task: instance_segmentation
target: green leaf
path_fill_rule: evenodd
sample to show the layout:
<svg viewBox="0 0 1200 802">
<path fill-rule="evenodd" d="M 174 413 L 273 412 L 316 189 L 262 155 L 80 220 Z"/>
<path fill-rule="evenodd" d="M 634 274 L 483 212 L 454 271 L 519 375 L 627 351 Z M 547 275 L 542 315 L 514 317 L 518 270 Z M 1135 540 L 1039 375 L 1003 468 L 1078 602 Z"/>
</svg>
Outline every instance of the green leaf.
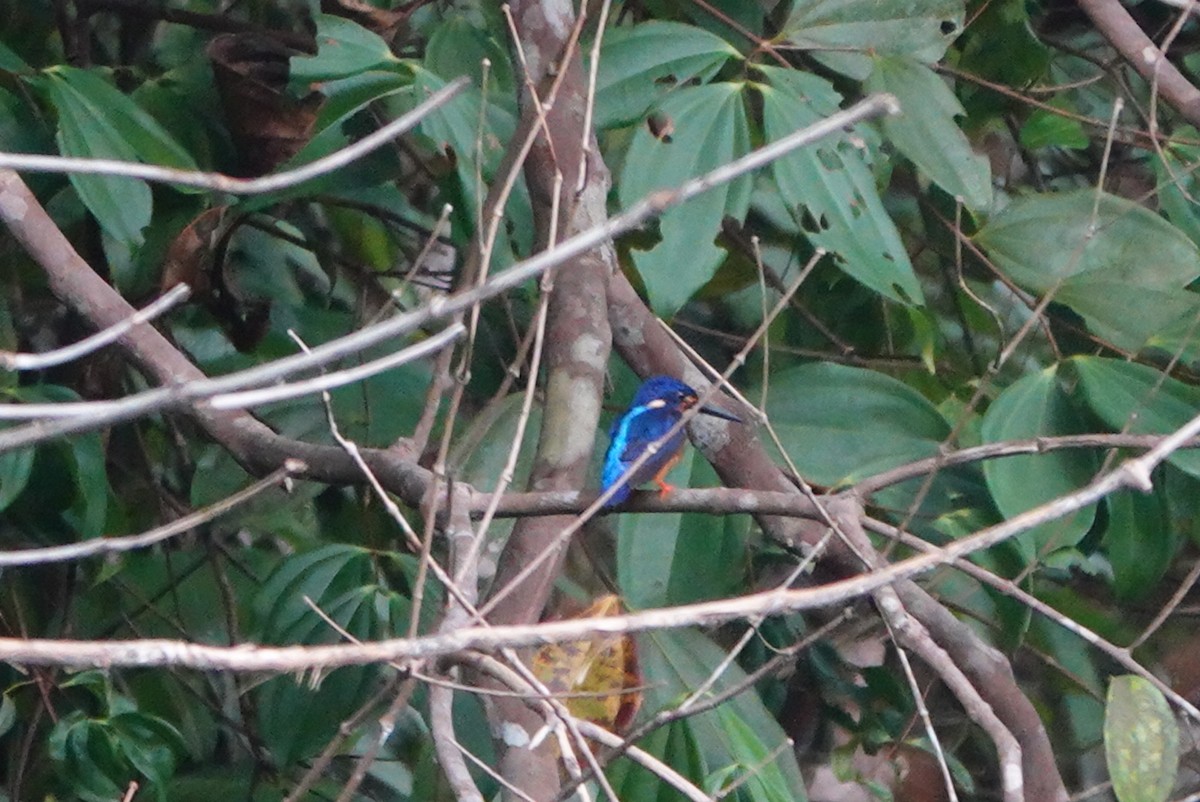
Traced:
<svg viewBox="0 0 1200 802">
<path fill-rule="evenodd" d="M 300 620 L 315 615 L 303 599 L 307 596 L 315 602 L 328 596 L 340 595 L 345 589 L 362 585 L 369 577 L 369 553 L 362 548 L 340 544 L 331 544 L 290 558 L 282 562 L 265 582 L 256 602 L 262 622 L 262 635 L 268 642 L 281 643 L 291 634 Z"/>
<path fill-rule="evenodd" d="M 672 140 L 659 140 L 643 126 L 634 134 L 622 172 L 619 188 L 620 201 L 625 207 L 655 191 L 676 186 L 748 152 L 750 147 L 742 84 L 722 83 L 682 89 L 668 96 L 657 110 L 675 123 Z M 665 317 L 671 316 L 699 289 L 710 280 L 726 255 L 713 241 L 725 216 L 743 219 L 749 206 L 750 179 L 744 176 L 664 213 L 660 220 L 661 241 L 652 251 L 633 251 L 633 258 L 655 312 Z"/>
<path fill-rule="evenodd" d="M 1033 456 L 1011 456 L 987 461 L 983 466 L 986 480 L 997 506 L 1006 518 L 1011 518 L 1041 504 L 1079 489 L 1093 478 L 1098 467 L 1094 454 L 1080 450 L 1061 450 Z M 996 442 L 1042 436 L 1075 434 L 1081 431 L 1079 416 L 1059 387 L 1055 367 L 1023 378 L 1004 390 L 987 410 L 981 427 L 984 442 Z M 1091 527 L 1095 514 L 1095 504 L 1022 533 L 1021 539 L 1033 545 L 1039 555 L 1048 550 L 1074 546 Z"/>
<path fill-rule="evenodd" d="M 1078 389 L 1084 402 L 1111 430 L 1136 434 L 1169 434 L 1189 421 L 1200 407 L 1200 390 L 1163 374 L 1159 369 L 1123 360 L 1098 357 L 1080 356 L 1072 359 L 1070 365 L 1079 380 Z M 1194 477 L 1200 478 L 1200 450 L 1186 449 L 1174 452 L 1168 459 L 1171 463 Z"/>
<path fill-rule="evenodd" d="M 633 26 L 616 28 L 605 33 L 597 76 L 594 117 L 596 127 L 601 130 L 638 121 L 664 93 L 694 82 L 707 83 L 729 59 L 741 57 L 736 48 L 716 35 L 695 26 L 665 21 L 652 21 Z"/>
<path fill-rule="evenodd" d="M 882 203 L 863 147 L 854 145 L 849 136 L 839 136 L 800 149 L 777 160 L 770 169 L 779 192 L 798 219 L 812 222 L 801 227 L 810 241 L 836 255 L 839 267 L 864 285 L 889 298 L 906 304 L 923 302 L 923 294 L 895 225 Z M 763 98 L 763 120 L 767 140 L 774 141 L 814 123 L 837 110 L 841 98 L 827 80 L 807 73 L 768 67 L 758 67 L 770 84 L 756 86 Z"/>
<path fill-rule="evenodd" d="M 1180 543 L 1177 528 L 1170 525 L 1165 497 L 1161 490 L 1148 494 L 1123 491 L 1109 496 L 1106 500 L 1109 512 L 1107 529 L 1103 541 L 1113 572 L 1113 590 L 1121 601 L 1139 600 L 1156 590 L 1170 565 Z"/>
<path fill-rule="evenodd" d="M 741 587 L 745 571 L 745 531 L 738 518 L 692 513 L 626 514 L 618 517 L 617 576 L 623 599 L 633 608 L 638 609 L 684 604 L 732 595 Z M 717 484 L 715 474 L 704 459 L 697 457 L 695 449 L 687 448 L 668 481 L 683 487 L 702 487 Z"/>
<path fill-rule="evenodd" d="M 979 232 L 975 239 L 1009 277 L 1035 292 L 1046 292 L 1058 282 L 1076 276 L 1168 288 L 1182 287 L 1200 275 L 1200 256 L 1195 245 L 1167 221 L 1136 203 L 1103 193 L 1097 206 L 1094 190 L 1032 195 L 1014 200 Z"/>
<path fill-rule="evenodd" d="M 339 642 L 344 636 L 307 605 L 306 597 L 340 628 L 359 640 L 371 640 L 394 633 L 392 613 L 406 617 L 406 605 L 392 603 L 395 595 L 378 586 L 371 555 L 365 549 L 335 544 L 284 561 L 263 586 L 257 606 L 264 613 L 262 639 L 268 643 L 309 644 Z M 281 765 L 315 753 L 328 741 L 347 712 L 364 702 L 378 675 L 379 666 L 358 666 L 338 669 L 323 678 L 315 690 L 289 677 L 274 678 L 259 687 L 257 706 L 262 735 Z"/>
<path fill-rule="evenodd" d="M 107 727 L 113 735 L 119 751 L 137 771 L 147 779 L 161 800 L 166 801 L 167 784 L 175 773 L 177 756 L 184 753 L 183 738 L 174 727 L 162 719 L 135 711 L 114 716 L 108 720 Z"/>
<path fill-rule="evenodd" d="M 293 57 L 290 61 L 289 79 L 306 87 L 310 83 L 355 75 L 380 66 L 398 61 L 383 38 L 347 18 L 325 14 L 320 14 L 315 17 L 318 54 L 312 57 Z"/>
<path fill-rule="evenodd" d="M 964 6 L 961 0 L 797 0 L 783 28 L 783 36 L 792 46 L 813 51 L 813 56 L 832 69 L 859 80 L 866 78 L 871 68 L 871 55 L 902 55 L 929 64 L 940 59 L 948 46 L 961 31 L 964 19 Z"/>
<path fill-rule="evenodd" d="M 736 782 L 752 800 L 793 800 L 793 792 L 778 760 L 777 744 L 765 743 L 760 733 L 746 723 L 728 706 L 721 706 L 716 710 L 724 730 L 729 736 L 735 761 L 723 770 L 719 768 L 706 785 L 706 790 L 715 795 Z"/>
<path fill-rule="evenodd" d="M 990 207 L 992 199 L 990 168 L 986 156 L 976 153 L 954 119 L 966 113 L 946 82 L 931 69 L 907 57 L 879 57 L 874 60 L 874 68 L 865 85 L 869 92 L 892 92 L 900 102 L 901 114 L 884 116 L 881 122 L 886 137 L 925 174 L 949 194 L 961 199 L 968 208 L 977 210 Z"/>
<path fill-rule="evenodd" d="M 992 81 L 1010 87 L 1028 86 L 1045 78 L 1051 57 L 1051 51 L 1034 32 L 1029 9 L 1022 0 L 994 0 L 985 6 L 972 7 L 971 21 L 955 44 L 957 68 L 969 74 L 987 76 Z M 1026 107 L 999 93 L 982 87 L 974 88 L 964 82 L 956 89 L 972 119 L 1007 114 L 1019 106 L 1023 112 Z"/>
<path fill-rule="evenodd" d="M 898 380 L 873 371 L 828 363 L 813 363 L 779 372 L 772 376 L 766 410 L 781 439 L 802 474 L 809 480 L 824 485 L 846 484 L 914 460 L 935 455 L 951 430 L 949 424 L 926 398 Z M 757 390 L 751 390 L 749 395 L 756 398 Z"/>
<path fill-rule="evenodd" d="M 0 42 L 0 70 L 13 73 L 22 74 L 27 74 L 32 72 L 32 68 L 6 44 Z"/>
<path fill-rule="evenodd" d="M 429 141 L 432 147 L 452 158 L 455 168 L 456 188 L 462 199 L 455 201 L 456 214 L 462 214 L 470 231 L 479 231 L 485 223 L 474 218 L 482 198 L 476 177 L 476 162 L 480 164 L 484 183 L 491 181 L 500 165 L 506 143 L 510 141 L 515 132 L 516 120 L 514 113 L 493 102 L 487 103 L 483 122 L 484 130 L 479 141 L 480 157 L 476 158 L 476 139 L 480 124 L 480 107 L 484 99 L 479 89 L 471 85 L 451 101 L 424 117 L 418 129 Z M 518 180 L 505 208 L 505 215 L 509 225 L 500 226 L 498 243 L 494 252 L 492 270 L 498 270 L 510 264 L 513 258 L 514 246 L 510 240 L 518 243 L 531 234 L 534 229 L 530 200 L 523 180 Z M 424 67 L 417 67 L 413 98 L 421 98 L 445 86 L 445 79 Z"/>
<path fill-rule="evenodd" d="M 1152 345 L 1165 346 L 1172 332 L 1182 327 L 1190 327 L 1200 309 L 1200 296 L 1180 288 L 1171 289 L 1141 286 L 1127 280 L 1111 281 L 1082 276 L 1068 279 L 1056 293 L 1055 300 L 1072 308 L 1086 319 L 1090 331 L 1120 348 L 1133 351 Z M 1191 346 L 1196 347 L 1194 331 Z"/>
<path fill-rule="evenodd" d="M 1038 294 L 1056 290 L 1055 298 L 1078 312 L 1097 333 L 1113 341 L 1118 347 L 1134 350 L 1144 345 L 1151 334 L 1196 311 L 1197 297 L 1183 289 L 1200 275 L 1200 251 L 1178 228 L 1136 203 L 1105 194 L 1097 200 L 1095 192 L 1089 190 L 1026 197 L 1014 201 L 977 234 L 976 241 L 1003 272 L 1024 288 Z"/>
<path fill-rule="evenodd" d="M 198 170 L 197 164 L 191 154 L 154 118 L 128 96 L 102 78 L 97 72 L 66 67 L 59 67 L 49 74 L 65 81 L 85 102 L 89 109 L 103 115 L 104 119 L 135 152 L 137 161 L 186 170 Z"/>
<path fill-rule="evenodd" d="M 452 10 L 441 23 L 435 26 L 429 36 L 424 51 L 423 63 L 425 68 L 437 75 L 447 77 L 469 76 L 474 87 L 481 87 L 485 74 L 489 79 L 488 97 L 491 103 L 503 105 L 509 113 L 516 113 L 516 96 L 513 85 L 511 52 L 507 49 L 507 37 L 498 42 L 493 35 L 494 30 L 479 26 L 469 12 Z M 486 74 L 482 67 L 484 58 L 491 62 Z"/>
<path fill-rule="evenodd" d="M 20 495 L 27 485 L 32 472 L 36 451 L 32 448 L 6 452 L 0 456 L 0 511 L 4 510 Z"/>
<path fill-rule="evenodd" d="M 47 74 L 34 84 L 46 92 L 47 98 L 59 114 L 56 138 L 60 152 L 65 156 L 117 159 L 127 161 L 138 161 L 138 155 L 134 145 L 108 120 L 106 103 L 112 98 L 107 92 L 100 96 L 90 96 L 67 79 L 75 71 L 65 67 Z M 151 191 L 144 181 L 125 178 L 72 174 L 68 177 L 83 203 L 109 235 L 132 248 L 143 243 L 142 230 L 149 224 L 152 212 Z"/>
<path fill-rule="evenodd" d="M 1188 166 L 1200 156 L 1200 148 L 1181 145 L 1174 145 L 1163 150 L 1160 158 L 1152 160 L 1161 208 L 1171 223 L 1187 234 L 1194 243 L 1200 244 L 1200 217 L 1195 210 L 1193 200 L 1197 187 L 1195 176 Z M 1185 127 L 1178 132 L 1180 137 L 1196 138 L 1197 132 L 1194 128 Z"/>
<path fill-rule="evenodd" d="M 1133 675 L 1114 676 L 1109 685 L 1104 724 L 1105 755 L 1114 792 L 1119 802 L 1165 802 L 1173 789 L 1178 769 L 1179 732 L 1175 717 L 1162 693 L 1147 680 Z"/>
<path fill-rule="evenodd" d="M 4 737 L 16 722 L 16 707 L 8 693 L 0 694 L 0 737 Z"/>
<path fill-rule="evenodd" d="M 313 129 L 313 141 L 328 129 L 338 125 L 355 113 L 377 100 L 410 89 L 414 80 L 411 71 L 398 64 L 396 70 L 374 70 L 327 82 L 320 88 L 327 100 L 322 106 Z M 308 151 L 314 146 L 311 140 L 292 161 L 301 163 L 312 160 L 317 155 Z"/>
<path fill-rule="evenodd" d="M 1041 109 L 1034 109 L 1021 127 L 1019 134 L 1020 144 L 1025 148 L 1032 150 L 1049 147 L 1057 147 L 1076 150 L 1086 149 L 1091 143 L 1080 121 Z M 1065 100 L 1050 100 L 1051 105 L 1062 107 L 1068 104 Z"/>
<path fill-rule="evenodd" d="M 750 766 L 761 763 L 768 754 L 776 755 L 765 781 L 772 791 L 783 790 L 783 794 L 756 798 L 805 801 L 804 784 L 792 749 L 778 749 L 788 739 L 776 719 L 766 709 L 754 690 L 734 697 L 719 707 L 687 719 L 705 777 L 691 777 L 695 782 L 732 765 Z M 651 714 L 668 706 L 675 707 L 687 695 L 705 683 L 727 657 L 725 652 L 701 633 L 690 630 L 652 632 L 639 636 L 639 651 L 646 685 L 644 710 Z M 745 673 L 734 663 L 721 673 L 708 694 L 713 695 L 744 680 Z M 732 731 L 727 724 L 733 717 L 745 726 Z M 753 742 L 746 737 L 747 731 L 754 734 Z"/>
<path fill-rule="evenodd" d="M 654 730 L 639 743 L 642 748 L 664 762 L 682 775 L 697 782 L 704 777 L 704 767 L 699 753 L 695 733 L 686 718 Z M 642 802 L 682 802 L 687 798 L 663 782 L 659 776 L 641 765 L 626 758 L 619 758 L 605 770 L 619 799 L 638 800 Z"/>
<path fill-rule="evenodd" d="M 102 535 L 108 511 L 109 489 L 104 441 L 99 433 L 89 433 L 75 436 L 67 443 L 49 444 L 49 448 L 58 448 L 65 459 L 73 489 L 73 498 L 68 509 L 64 511 L 64 517 L 74 528 L 80 540 Z M 81 400 L 78 394 L 66 387 L 55 385 L 42 385 L 20 389 L 22 398 L 32 403 L 77 402 Z"/>
</svg>

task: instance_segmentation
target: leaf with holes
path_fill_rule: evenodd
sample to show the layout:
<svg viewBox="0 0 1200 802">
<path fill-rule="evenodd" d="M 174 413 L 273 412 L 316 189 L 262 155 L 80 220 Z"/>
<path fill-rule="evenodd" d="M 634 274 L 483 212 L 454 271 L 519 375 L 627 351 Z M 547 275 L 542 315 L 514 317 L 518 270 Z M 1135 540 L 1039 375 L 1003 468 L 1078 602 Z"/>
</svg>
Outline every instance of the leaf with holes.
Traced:
<svg viewBox="0 0 1200 802">
<path fill-rule="evenodd" d="M 800 221 L 808 240 L 836 255 L 839 267 L 854 278 L 884 296 L 903 303 L 922 303 L 923 293 L 895 225 L 885 209 L 869 166 L 867 149 L 848 136 L 839 136 L 802 148 L 775 161 L 770 170 L 782 197 Z M 774 141 L 816 122 L 837 110 L 841 97 L 825 79 L 805 73 L 768 67 L 758 68 L 769 83 L 757 85 L 763 101 L 763 121 L 767 140 Z"/>
<path fill-rule="evenodd" d="M 594 111 L 595 126 L 601 130 L 638 121 L 663 94 L 693 82 L 707 83 L 729 59 L 741 57 L 736 48 L 716 35 L 697 27 L 676 22 L 653 21 L 629 27 L 620 27 L 606 32 L 603 40 L 597 77 Z"/>
<path fill-rule="evenodd" d="M 871 72 L 871 55 L 894 55 L 907 56 L 927 64 L 940 59 L 948 46 L 962 30 L 964 19 L 964 3 L 960 0 L 797 0 L 781 34 L 793 46 L 812 52 L 813 57 L 832 69 L 861 81 Z"/>
<path fill-rule="evenodd" d="M 620 201 L 625 207 L 657 190 L 674 187 L 749 152 L 750 137 L 741 83 L 721 83 L 681 89 L 667 97 L 657 110 L 675 122 L 674 138 L 660 140 L 643 126 L 634 135 L 623 167 L 619 189 Z M 725 215 L 741 220 L 748 210 L 751 181 L 745 176 L 710 190 L 679 207 L 667 211 L 659 220 L 662 241 L 650 251 L 633 251 L 633 258 L 655 312 L 666 318 L 675 313 L 692 295 L 711 279 L 727 254 L 713 242 Z"/>
</svg>

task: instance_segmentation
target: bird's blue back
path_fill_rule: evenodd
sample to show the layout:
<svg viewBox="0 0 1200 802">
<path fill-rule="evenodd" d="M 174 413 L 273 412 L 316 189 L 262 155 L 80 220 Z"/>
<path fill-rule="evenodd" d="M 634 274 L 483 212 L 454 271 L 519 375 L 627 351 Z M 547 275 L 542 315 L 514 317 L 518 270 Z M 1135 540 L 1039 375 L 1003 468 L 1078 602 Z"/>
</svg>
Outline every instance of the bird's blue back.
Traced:
<svg viewBox="0 0 1200 802">
<path fill-rule="evenodd" d="M 607 490 L 617 482 L 628 467 L 645 451 L 646 447 L 660 438 L 678 422 L 684 410 L 677 400 L 683 397 L 695 397 L 695 391 L 685 383 L 670 377 L 657 376 L 646 380 L 636 393 L 629 409 L 615 420 L 610 430 L 610 442 L 605 458 L 602 476 L 602 490 Z M 621 503 L 628 498 L 632 488 L 649 481 L 679 453 L 687 434 L 681 429 L 627 479 L 607 502 L 609 506 Z M 666 401 L 665 405 L 649 405 L 655 401 Z"/>
</svg>

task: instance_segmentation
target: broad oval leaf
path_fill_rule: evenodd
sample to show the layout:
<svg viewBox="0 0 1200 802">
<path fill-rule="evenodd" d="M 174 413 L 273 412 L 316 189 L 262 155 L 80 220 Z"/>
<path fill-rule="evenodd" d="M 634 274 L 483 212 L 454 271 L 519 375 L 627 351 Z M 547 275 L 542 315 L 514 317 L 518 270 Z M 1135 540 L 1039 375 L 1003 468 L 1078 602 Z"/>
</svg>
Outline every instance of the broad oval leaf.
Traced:
<svg viewBox="0 0 1200 802">
<path fill-rule="evenodd" d="M 982 209 L 991 205 L 992 195 L 990 168 L 986 156 L 976 153 L 954 119 L 966 113 L 944 80 L 929 68 L 909 58 L 895 57 L 875 58 L 874 68 L 865 85 L 869 92 L 891 92 L 900 102 L 901 114 L 885 116 L 881 122 L 885 136 L 922 172 L 949 194 L 961 199 L 969 209 Z"/>
<path fill-rule="evenodd" d="M 801 219 L 813 222 L 802 226 L 809 241 L 835 254 L 840 268 L 860 282 L 884 296 L 903 303 L 922 303 L 922 291 L 899 235 L 880 198 L 874 177 L 868 166 L 864 148 L 853 145 L 848 137 L 830 138 L 777 159 L 771 168 L 775 183 L 790 209 Z M 768 141 L 776 140 L 810 125 L 837 110 L 841 97 L 825 79 L 796 71 L 762 67 L 758 68 L 770 83 L 757 86 L 763 101 L 763 122 Z"/>
<path fill-rule="evenodd" d="M 873 371 L 828 363 L 812 363 L 780 372 L 772 377 L 766 410 L 781 439 L 803 476 L 824 486 L 849 483 L 911 461 L 935 455 L 952 427 L 925 397 L 898 380 Z"/>
<path fill-rule="evenodd" d="M 1015 200 L 980 231 L 975 240 L 1001 270 L 1022 287 L 1035 293 L 1056 292 L 1055 298 L 1081 314 L 1093 330 L 1123 348 L 1134 350 L 1145 344 L 1149 336 L 1197 309 L 1197 298 L 1184 288 L 1200 275 L 1200 251 L 1185 234 L 1158 215 L 1131 201 L 1086 190 L 1031 196 Z M 1139 309 L 1136 315 L 1128 314 L 1131 308 Z"/>
<path fill-rule="evenodd" d="M 1072 359 L 1070 365 L 1079 380 L 1078 390 L 1090 409 L 1112 430 L 1136 434 L 1169 434 L 1189 421 L 1200 409 L 1200 390 L 1163 374 L 1156 368 L 1122 360 L 1098 357 L 1080 356 Z M 1194 477 L 1200 478 L 1200 450 L 1184 449 L 1175 452 L 1168 458 L 1171 463 Z"/>
<path fill-rule="evenodd" d="M 633 137 L 622 172 L 619 193 L 622 205 L 627 206 L 659 189 L 672 188 L 750 151 L 749 129 L 745 112 L 742 83 L 720 83 L 682 89 L 667 97 L 657 111 L 674 121 L 674 133 L 670 141 L 658 139 L 643 125 Z M 725 215 L 741 220 L 749 207 L 750 177 L 742 176 L 665 213 L 660 220 L 661 242 L 650 251 L 634 251 L 633 258 L 655 312 L 666 318 L 673 314 L 700 288 L 709 281 L 725 257 L 725 251 L 713 243 Z"/>
<path fill-rule="evenodd" d="M 675 88 L 684 86 L 693 81 L 705 83 L 731 58 L 741 58 L 737 49 L 723 39 L 701 28 L 676 22 L 653 21 L 629 27 L 620 27 L 606 32 L 603 40 L 597 77 L 594 118 L 596 127 L 602 129 L 638 121 L 661 95 Z"/>
<path fill-rule="evenodd" d="M 1051 500 L 1079 489 L 1092 479 L 1098 467 L 1095 456 L 1089 451 L 1060 450 L 1032 456 L 1013 456 L 988 460 L 984 465 L 984 474 L 996 505 L 1008 519 Z M 1055 367 L 1023 378 L 1004 390 L 987 410 L 981 427 L 984 442 L 997 442 L 1041 436 L 1076 434 L 1080 431 L 1078 416 L 1059 387 Z M 1095 504 L 1067 516 L 1038 526 L 1022 534 L 1021 539 L 1039 552 L 1075 545 L 1091 527 L 1095 514 Z"/>
<path fill-rule="evenodd" d="M 831 68 L 856 79 L 864 79 L 870 71 L 870 56 L 875 54 L 908 56 L 926 63 L 937 61 L 962 29 L 964 18 L 964 3 L 960 0 L 797 0 L 783 29 L 783 36 L 790 44 L 802 49 L 814 51 L 813 56 Z"/>
<path fill-rule="evenodd" d="M 1163 694 L 1144 678 L 1133 675 L 1114 676 L 1109 685 L 1105 712 L 1104 729 L 1105 755 L 1114 792 L 1119 802 L 1165 802 L 1173 789 L 1178 769 L 1179 729 L 1175 718 Z"/>
</svg>

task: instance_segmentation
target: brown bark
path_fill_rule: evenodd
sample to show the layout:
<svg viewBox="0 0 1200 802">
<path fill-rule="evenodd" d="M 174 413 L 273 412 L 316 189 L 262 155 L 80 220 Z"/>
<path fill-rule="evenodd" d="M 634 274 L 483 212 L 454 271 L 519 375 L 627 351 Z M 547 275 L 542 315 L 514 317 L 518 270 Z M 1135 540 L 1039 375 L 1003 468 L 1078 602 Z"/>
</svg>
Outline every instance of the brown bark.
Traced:
<svg viewBox="0 0 1200 802">
<path fill-rule="evenodd" d="M 611 342 L 606 301 L 606 287 L 615 259 L 610 245 L 578 257 L 557 271 L 549 299 L 544 356 L 546 366 L 544 415 L 529 489 L 536 491 L 573 490 L 584 486 L 597 430 Z M 571 4 L 562 0 L 514 2 L 511 8 L 532 87 L 547 87 L 556 75 L 560 81 L 554 101 L 524 168 L 542 246 L 550 245 L 551 231 L 558 240 L 593 227 L 605 220 L 608 172 L 592 147 L 581 192 L 579 173 L 587 92 L 582 63 L 577 51 L 564 55 L 575 20 Z M 558 552 L 498 603 L 488 618 L 494 623 L 530 623 L 540 619 L 566 554 L 565 544 L 556 545 L 559 533 L 573 521 L 569 515 L 522 519 L 513 530 L 499 561 L 492 591 L 505 587 L 516 574 L 550 548 Z M 500 770 L 505 779 L 537 800 L 553 798 L 559 786 L 559 767 L 553 738 L 532 751 L 527 742 L 545 724 L 542 716 L 520 699 L 497 697 L 488 710 L 501 755 Z M 523 117 L 529 122 L 539 111 L 527 88 L 522 97 Z"/>
</svg>

